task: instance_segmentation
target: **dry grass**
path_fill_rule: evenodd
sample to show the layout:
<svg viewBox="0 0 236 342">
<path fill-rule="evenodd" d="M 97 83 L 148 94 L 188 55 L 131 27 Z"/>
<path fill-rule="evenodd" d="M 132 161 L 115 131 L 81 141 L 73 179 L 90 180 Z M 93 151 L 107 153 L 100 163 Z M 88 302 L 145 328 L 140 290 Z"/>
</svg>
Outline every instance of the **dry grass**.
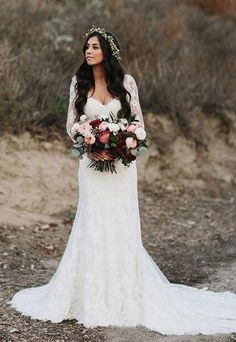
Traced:
<svg viewBox="0 0 236 342">
<path fill-rule="evenodd" d="M 222 16 L 231 15 L 236 11 L 236 4 L 235 0 L 190 0 L 186 0 L 186 5 L 193 5 L 198 7 L 211 14 L 216 15 Z"/>
<path fill-rule="evenodd" d="M 94 23 L 117 33 L 123 49 L 124 65 L 129 73 L 133 74 L 139 86 L 141 103 L 144 113 L 148 110 L 171 117 L 180 131 L 198 143 L 203 144 L 205 139 L 201 135 L 201 119 L 199 113 L 218 116 L 223 126 L 229 129 L 231 121 L 225 119 L 228 112 L 236 113 L 236 81 L 235 77 L 236 65 L 235 59 L 236 49 L 235 1 L 199 0 L 151 0 L 147 2 L 134 0 L 128 1 L 120 0 L 78 1 L 4 0 L 0 5 L 1 34 L 0 49 L 0 103 L 1 107 L 0 111 L 1 131 L 7 130 L 17 134 L 26 130 L 48 137 L 57 136 L 59 131 L 65 133 L 65 123 L 68 100 L 68 91 L 70 78 L 82 61 L 82 34 Z"/>
</svg>

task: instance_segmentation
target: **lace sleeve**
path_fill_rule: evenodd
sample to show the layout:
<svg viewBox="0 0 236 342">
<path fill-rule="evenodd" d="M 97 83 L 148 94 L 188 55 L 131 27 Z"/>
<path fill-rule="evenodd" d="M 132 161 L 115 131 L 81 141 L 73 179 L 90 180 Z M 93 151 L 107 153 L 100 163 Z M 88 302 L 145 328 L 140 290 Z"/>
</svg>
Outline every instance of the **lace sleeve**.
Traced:
<svg viewBox="0 0 236 342">
<path fill-rule="evenodd" d="M 76 96 L 74 87 L 76 82 L 76 76 L 73 76 L 71 81 L 69 95 L 69 102 L 67 114 L 66 129 L 67 133 L 73 142 L 75 142 L 75 141 L 71 132 L 71 129 L 75 121 L 76 115 L 76 109 L 74 104 L 75 96 Z"/>
<path fill-rule="evenodd" d="M 143 116 L 141 106 L 140 106 L 138 90 L 136 82 L 132 75 L 126 74 L 125 77 L 126 77 L 125 80 L 126 89 L 130 92 L 131 96 L 130 105 L 131 109 L 131 113 L 136 115 L 136 117 L 142 124 L 143 128 L 145 128 Z"/>
</svg>

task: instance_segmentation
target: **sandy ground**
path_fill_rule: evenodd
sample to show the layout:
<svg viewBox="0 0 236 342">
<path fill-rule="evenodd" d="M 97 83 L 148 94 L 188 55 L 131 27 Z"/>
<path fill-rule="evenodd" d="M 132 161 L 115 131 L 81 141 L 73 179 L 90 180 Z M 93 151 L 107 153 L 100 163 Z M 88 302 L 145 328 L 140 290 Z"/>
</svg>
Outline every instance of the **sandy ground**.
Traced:
<svg viewBox="0 0 236 342">
<path fill-rule="evenodd" d="M 54 273 L 65 248 L 73 221 L 79 193 L 77 183 L 78 162 L 69 156 L 66 147 L 59 143 L 32 142 L 27 135 L 22 139 L 11 137 L 0 141 L 2 157 L 0 161 L 1 187 L 0 199 L 1 209 L 0 223 L 1 227 L 0 236 L 0 281 L 1 285 L 0 300 L 0 340 L 4 341 L 110 341 L 114 342 L 173 341 L 219 341 L 224 342 L 236 340 L 236 334 L 207 336 L 200 334 L 196 336 L 164 336 L 144 328 L 135 328 L 99 327 L 95 329 L 87 329 L 74 321 L 67 321 L 57 324 L 30 319 L 9 308 L 6 303 L 17 290 L 46 283 Z M 219 291 L 228 290 L 236 292 L 236 189 L 232 184 L 218 182 L 206 182 L 199 180 L 178 180 L 158 182 L 149 184 L 141 179 L 143 170 L 140 170 L 139 197 L 143 244 L 156 263 L 171 282 L 185 284 L 197 287 L 207 286 L 211 289 Z"/>
<path fill-rule="evenodd" d="M 22 137 L 6 136 L 0 139 L 0 175 L 1 179 L 0 200 L 1 209 L 0 222 L 16 224 L 31 224 L 37 221 L 45 222 L 50 222 L 53 217 L 73 206 L 77 199 L 78 194 L 77 177 L 78 161 L 69 156 L 69 150 L 66 146 L 57 140 L 53 144 L 43 141 L 34 141 L 27 132 Z"/>
<path fill-rule="evenodd" d="M 79 161 L 70 156 L 71 139 L 61 141 L 55 140 L 49 142 L 40 136 L 35 141 L 27 132 L 21 136 L 4 135 L 0 137 L 0 177 L 1 181 L 0 196 L 0 203 L 1 209 L 0 222 L 19 224 L 30 224 L 36 221 L 48 222 L 61 213 L 73 207 L 78 197 L 77 177 Z M 139 182 L 139 187 L 144 187 L 151 184 L 154 188 L 178 181 L 187 186 L 201 188 L 214 187 L 216 182 L 224 187 L 236 186 L 236 120 L 235 116 L 230 117 L 232 121 L 231 129 L 227 134 L 222 132 L 220 122 L 215 118 L 209 118 L 206 124 L 206 131 L 204 135 L 206 139 L 207 149 L 197 146 L 190 140 L 180 135 L 174 124 L 168 118 L 147 112 L 146 121 L 146 129 L 148 133 L 149 147 L 148 153 L 137 159 Z"/>
</svg>

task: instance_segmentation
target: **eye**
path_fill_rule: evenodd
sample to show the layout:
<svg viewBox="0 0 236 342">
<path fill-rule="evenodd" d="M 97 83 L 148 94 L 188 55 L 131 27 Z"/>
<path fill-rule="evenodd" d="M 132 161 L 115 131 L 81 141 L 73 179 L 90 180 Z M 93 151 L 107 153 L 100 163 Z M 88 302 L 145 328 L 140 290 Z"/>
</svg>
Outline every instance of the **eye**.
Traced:
<svg viewBox="0 0 236 342">
<path fill-rule="evenodd" d="M 96 46 L 93 46 L 94 49 L 98 49 L 100 47 Z M 86 49 L 90 46 L 86 45 L 85 49 Z"/>
</svg>

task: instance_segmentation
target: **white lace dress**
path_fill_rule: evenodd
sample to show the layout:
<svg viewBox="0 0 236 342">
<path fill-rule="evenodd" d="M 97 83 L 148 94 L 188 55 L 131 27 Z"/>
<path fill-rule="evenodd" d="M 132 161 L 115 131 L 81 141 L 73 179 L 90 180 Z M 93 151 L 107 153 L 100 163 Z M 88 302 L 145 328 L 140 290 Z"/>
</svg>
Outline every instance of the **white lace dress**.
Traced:
<svg viewBox="0 0 236 342">
<path fill-rule="evenodd" d="M 80 161 L 78 178 L 79 186 L 79 200 L 76 215 L 66 249 L 56 271 L 50 281 L 46 285 L 25 289 L 17 292 L 9 303 L 20 312 L 35 319 L 46 320 L 53 322 L 60 322 L 65 319 L 75 319 L 87 327 L 106 326 L 143 326 L 165 335 L 204 334 L 211 334 L 236 332 L 236 295 L 228 291 L 222 292 L 216 292 L 210 291 L 205 288 L 199 289 L 185 285 L 170 283 L 145 249 L 142 243 L 137 188 L 137 173 L 135 161 L 126 169 L 120 161 L 117 166 L 117 174 L 101 173 L 87 167 L 89 160 L 85 157 Z M 105 105 L 89 96 L 85 108 L 85 112 L 88 117 L 98 117 L 102 115 L 108 115 L 109 111 L 117 112 L 121 106 L 118 99 L 114 99 Z M 137 114 L 143 122 L 143 118 L 139 103 L 137 87 L 134 78 L 130 75 L 125 75 L 124 85 L 132 94 L 131 106 L 132 112 Z M 70 101 L 67 120 L 67 131 L 72 139 L 71 130 L 74 118 L 74 96 L 73 85 L 75 80 L 73 77 L 70 90 Z"/>
</svg>

